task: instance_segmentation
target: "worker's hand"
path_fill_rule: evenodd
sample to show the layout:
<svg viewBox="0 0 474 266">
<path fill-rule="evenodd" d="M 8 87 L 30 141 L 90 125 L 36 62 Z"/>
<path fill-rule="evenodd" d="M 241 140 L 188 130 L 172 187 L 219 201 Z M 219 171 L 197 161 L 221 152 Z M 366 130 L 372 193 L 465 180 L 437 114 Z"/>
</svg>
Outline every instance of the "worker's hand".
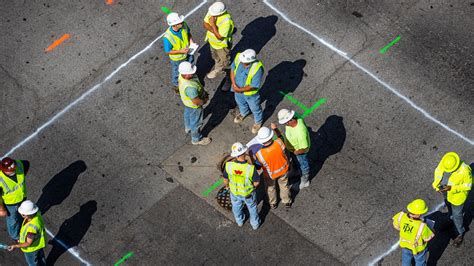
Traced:
<svg viewBox="0 0 474 266">
<path fill-rule="evenodd" d="M 442 192 L 449 191 L 451 190 L 451 186 L 447 185 L 447 187 L 446 185 L 442 191 L 444 191 Z"/>
<path fill-rule="evenodd" d="M 213 16 L 212 15 L 209 19 L 209 23 L 212 27 L 213 23 L 215 25 L 217 17 Z"/>
<path fill-rule="evenodd" d="M 274 129 L 278 129 L 278 127 L 275 123 L 271 123 L 271 129 L 276 130 Z"/>
<path fill-rule="evenodd" d="M 232 85 L 234 92 L 240 93 L 241 92 L 242 92 L 241 88 L 234 84 L 233 83 L 233 87 Z"/>
<path fill-rule="evenodd" d="M 15 246 L 13 245 L 11 245 L 7 247 L 8 252 L 9 251 L 13 251 L 15 248 Z"/>
<path fill-rule="evenodd" d="M 189 52 L 189 48 L 185 48 L 179 51 L 183 54 L 187 54 Z"/>
</svg>

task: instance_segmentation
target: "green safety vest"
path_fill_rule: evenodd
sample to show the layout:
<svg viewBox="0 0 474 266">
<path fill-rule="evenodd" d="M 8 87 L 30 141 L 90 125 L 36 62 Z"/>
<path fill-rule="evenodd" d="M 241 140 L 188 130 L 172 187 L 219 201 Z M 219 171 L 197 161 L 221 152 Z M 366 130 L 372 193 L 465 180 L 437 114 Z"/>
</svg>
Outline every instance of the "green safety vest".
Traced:
<svg viewBox="0 0 474 266">
<path fill-rule="evenodd" d="M 19 243 L 21 244 L 26 242 L 28 232 L 29 233 L 35 233 L 35 238 L 30 246 L 25 248 L 20 248 L 24 252 L 32 252 L 36 251 L 45 247 L 46 243 L 46 234 L 43 219 L 39 211 L 35 215 L 30 222 L 24 223 L 28 220 L 24 219 L 22 226 L 20 230 L 20 236 Z"/>
<path fill-rule="evenodd" d="M 400 240 L 399 244 L 401 248 L 405 248 L 411 250 L 415 255 L 421 252 L 426 249 L 429 240 L 430 240 L 434 237 L 433 233 L 427 225 L 427 224 L 419 220 L 410 219 L 407 214 L 403 212 L 398 212 L 393 218 L 393 223 L 395 227 L 400 231 Z"/>
<path fill-rule="evenodd" d="M 182 101 L 185 106 L 196 109 L 200 107 L 201 106 L 198 106 L 193 103 L 191 98 L 186 95 L 185 91 L 187 87 L 192 87 L 197 89 L 198 93 L 198 97 L 201 98 L 203 90 L 203 88 L 201 84 L 197 78 L 194 78 L 189 80 L 185 79 L 180 75 L 179 74 L 178 81 L 179 91 L 181 98 Z"/>
<path fill-rule="evenodd" d="M 244 86 L 249 86 L 251 83 L 253 78 L 257 72 L 260 68 L 263 68 L 263 64 L 261 61 L 257 60 L 258 61 L 253 62 L 251 66 Z M 239 57 L 240 53 L 237 53 L 234 60 L 235 69 L 234 70 L 234 75 L 236 75 L 238 67 L 240 63 Z M 257 94 L 260 88 L 260 86 L 255 90 L 244 92 L 244 96 L 245 95 L 249 96 Z"/>
<path fill-rule="evenodd" d="M 216 25 L 218 29 L 219 33 L 223 38 L 224 39 L 220 40 L 210 31 L 207 31 L 205 41 L 208 41 L 211 47 L 215 49 L 222 49 L 224 48 L 229 47 L 232 42 L 232 35 L 234 28 L 234 23 L 232 19 L 230 14 L 226 12 L 226 13 L 223 14 L 217 17 L 216 21 Z M 224 32 L 223 30 L 228 28 L 228 32 Z"/>
<path fill-rule="evenodd" d="M 16 171 L 17 182 L 15 182 L 6 175 L 0 170 L 0 187 L 2 190 L 2 197 L 4 204 L 10 205 L 11 204 L 16 204 L 22 202 L 27 196 L 25 181 L 25 176 L 22 162 L 19 160 L 15 160 L 16 166 Z"/>
<path fill-rule="evenodd" d="M 174 51 L 183 49 L 189 47 L 189 28 L 186 23 L 183 23 L 182 30 L 181 28 L 182 39 L 179 38 L 179 37 L 172 33 L 171 28 L 172 27 L 169 27 L 164 36 L 172 45 L 172 50 Z M 187 54 L 169 54 L 170 59 L 174 61 L 179 61 L 184 60 L 187 58 Z"/>
<path fill-rule="evenodd" d="M 253 181 L 252 177 L 254 173 L 255 167 L 252 165 L 245 163 L 227 162 L 225 168 L 228 175 L 229 182 L 229 186 L 232 194 L 239 196 L 247 197 L 249 195 L 254 191 Z"/>
</svg>

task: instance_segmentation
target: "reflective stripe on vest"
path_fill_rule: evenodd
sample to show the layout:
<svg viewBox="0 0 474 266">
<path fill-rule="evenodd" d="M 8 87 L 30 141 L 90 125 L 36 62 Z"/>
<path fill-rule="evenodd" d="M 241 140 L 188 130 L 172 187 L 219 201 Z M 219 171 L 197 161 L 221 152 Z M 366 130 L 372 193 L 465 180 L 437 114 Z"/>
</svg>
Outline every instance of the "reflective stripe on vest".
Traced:
<svg viewBox="0 0 474 266">
<path fill-rule="evenodd" d="M 263 63 L 258 60 L 254 62 L 251 64 L 248 75 L 245 83 L 244 86 L 249 86 L 251 83 L 253 78 L 257 72 L 260 68 L 263 68 Z M 238 67 L 240 63 L 239 57 L 240 53 L 237 53 L 234 59 L 234 63 L 235 67 L 234 71 L 234 75 L 236 75 Z M 244 92 L 244 96 L 245 95 L 249 96 L 257 94 L 260 88 L 260 86 L 255 90 Z"/>
<path fill-rule="evenodd" d="M 164 38 L 165 38 L 171 43 L 173 52 L 174 51 L 181 50 L 188 47 L 189 45 L 189 29 L 186 23 L 183 23 L 183 25 L 181 31 L 182 39 L 181 39 L 177 36 L 173 34 L 170 26 L 168 29 L 165 33 Z M 187 54 L 169 54 L 170 59 L 174 61 L 179 61 L 184 60 L 187 58 Z"/>
<path fill-rule="evenodd" d="M 26 243 L 27 235 L 30 231 L 35 233 L 35 238 L 32 243 L 29 247 L 21 248 L 22 252 L 33 252 L 43 248 L 46 246 L 46 238 L 43 220 L 39 212 L 31 219 L 32 220 L 25 225 L 26 219 L 23 222 L 22 226 L 20 230 L 20 236 L 19 243 Z M 28 229 L 34 229 L 33 230 Z"/>
<path fill-rule="evenodd" d="M 256 154 L 259 160 L 263 164 L 265 171 L 271 179 L 276 179 L 281 176 L 288 172 L 289 167 L 289 163 L 287 157 L 285 153 L 285 147 L 281 140 L 277 139 L 270 146 L 260 149 Z M 265 153 L 271 163 L 270 167 L 267 161 L 266 161 L 262 151 L 265 151 Z M 276 148 L 272 145 L 278 145 L 278 147 Z M 272 167 L 279 167 L 276 169 L 272 169 Z M 283 164 L 280 163 L 284 160 Z M 274 150 L 272 149 L 277 149 L 279 150 Z"/>
<path fill-rule="evenodd" d="M 421 237 L 425 226 L 423 222 L 410 219 L 407 214 L 403 213 L 401 220 L 400 227 L 400 247 L 410 249 L 415 255 L 423 251 L 427 246 L 426 242 L 419 243 Z M 412 230 L 416 228 L 416 235 Z M 401 223 L 404 223 L 403 227 Z"/>
<path fill-rule="evenodd" d="M 201 97 L 203 89 L 201 83 L 197 80 L 199 79 L 193 79 L 195 78 L 189 80 L 185 79 L 180 75 L 179 74 L 178 81 L 179 91 L 181 98 L 182 101 L 185 106 L 195 109 L 201 107 L 193 103 L 191 98 L 186 95 L 185 91 L 187 87 L 192 87 L 197 89 L 198 93 L 198 97 Z"/>
<path fill-rule="evenodd" d="M 228 36 L 229 37 L 225 37 L 221 40 L 218 39 L 211 31 L 207 31 L 206 36 L 206 41 L 208 41 L 212 48 L 217 49 L 222 49 L 228 47 L 232 42 L 232 33 L 234 29 L 234 23 L 231 18 L 230 14 L 227 13 L 218 17 L 216 21 L 216 25 L 220 34 L 219 27 L 224 26 L 224 23 L 229 24 L 229 32 L 227 32 L 226 36 Z"/>
<path fill-rule="evenodd" d="M 400 212 L 400 213 L 397 219 L 398 222 L 397 229 L 400 229 L 400 225 L 402 217 L 404 213 L 405 212 Z"/>
<path fill-rule="evenodd" d="M 254 189 L 251 178 L 253 174 L 254 168 L 251 164 L 246 164 L 246 169 L 241 166 L 245 166 L 245 164 L 240 164 L 233 162 L 228 162 L 226 165 L 226 171 L 228 175 L 229 182 L 229 186 L 232 194 L 237 196 L 241 196 L 246 197 L 252 193 Z M 236 173 L 236 171 L 240 171 L 241 173 Z M 244 169 L 245 175 L 243 172 Z"/>
<path fill-rule="evenodd" d="M 16 169 L 15 171 L 17 179 L 16 183 L 1 171 L 0 172 L 0 186 L 2 190 L 2 199 L 5 204 L 16 204 L 22 201 L 27 196 L 26 193 L 25 178 L 23 166 L 22 162 L 20 160 L 16 160 Z"/>
</svg>

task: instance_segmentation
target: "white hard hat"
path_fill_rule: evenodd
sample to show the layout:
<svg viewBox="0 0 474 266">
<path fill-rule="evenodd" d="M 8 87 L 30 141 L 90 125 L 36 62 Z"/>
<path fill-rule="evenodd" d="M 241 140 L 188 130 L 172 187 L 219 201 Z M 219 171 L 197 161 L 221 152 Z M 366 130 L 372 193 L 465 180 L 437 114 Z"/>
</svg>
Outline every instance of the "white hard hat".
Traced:
<svg viewBox="0 0 474 266">
<path fill-rule="evenodd" d="M 23 202 L 22 202 L 19 208 L 18 207 L 18 212 L 23 215 L 31 215 L 36 213 L 39 209 L 32 201 L 28 200 L 27 200 Z"/>
<path fill-rule="evenodd" d="M 239 61 L 243 63 L 250 63 L 255 61 L 256 59 L 256 54 L 255 50 L 251 49 L 247 49 L 239 55 Z"/>
<path fill-rule="evenodd" d="M 291 120 L 294 116 L 295 113 L 292 109 L 291 111 L 287 109 L 281 109 L 278 113 L 278 119 L 279 124 L 284 124 Z"/>
<path fill-rule="evenodd" d="M 209 8 L 209 10 L 208 10 L 211 16 L 218 16 L 222 14 L 226 11 L 226 7 L 225 7 L 224 3 L 220 2 L 214 2 Z"/>
<path fill-rule="evenodd" d="M 183 15 L 179 16 L 178 13 L 174 12 L 173 12 L 169 14 L 168 13 L 167 19 L 166 19 L 169 26 L 172 26 L 183 22 L 184 21 L 184 17 Z"/>
<path fill-rule="evenodd" d="M 257 135 L 257 141 L 262 144 L 267 142 L 272 139 L 274 134 L 273 130 L 272 130 L 267 127 L 263 127 L 259 129 Z"/>
<path fill-rule="evenodd" d="M 248 149 L 246 146 L 239 142 L 237 142 L 233 144 L 231 148 L 231 156 L 233 157 L 237 157 L 245 153 Z"/>
<path fill-rule="evenodd" d="M 180 63 L 178 68 L 179 74 L 194 74 L 196 71 L 197 69 L 198 68 L 189 62 L 183 62 L 181 63 Z"/>
</svg>

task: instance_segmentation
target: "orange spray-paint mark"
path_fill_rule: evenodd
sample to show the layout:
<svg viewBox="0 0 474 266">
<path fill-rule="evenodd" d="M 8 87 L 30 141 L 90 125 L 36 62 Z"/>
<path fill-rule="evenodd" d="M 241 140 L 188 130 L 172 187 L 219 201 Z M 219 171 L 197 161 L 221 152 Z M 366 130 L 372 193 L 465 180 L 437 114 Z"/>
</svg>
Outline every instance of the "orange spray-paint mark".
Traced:
<svg viewBox="0 0 474 266">
<path fill-rule="evenodd" d="M 106 0 L 106 4 L 108 5 L 112 5 L 114 2 L 114 0 Z"/>
<path fill-rule="evenodd" d="M 45 50 L 45 52 L 49 52 L 53 50 L 59 45 L 63 42 L 70 38 L 70 34 L 64 34 L 62 37 L 55 41 L 48 47 Z"/>
</svg>

